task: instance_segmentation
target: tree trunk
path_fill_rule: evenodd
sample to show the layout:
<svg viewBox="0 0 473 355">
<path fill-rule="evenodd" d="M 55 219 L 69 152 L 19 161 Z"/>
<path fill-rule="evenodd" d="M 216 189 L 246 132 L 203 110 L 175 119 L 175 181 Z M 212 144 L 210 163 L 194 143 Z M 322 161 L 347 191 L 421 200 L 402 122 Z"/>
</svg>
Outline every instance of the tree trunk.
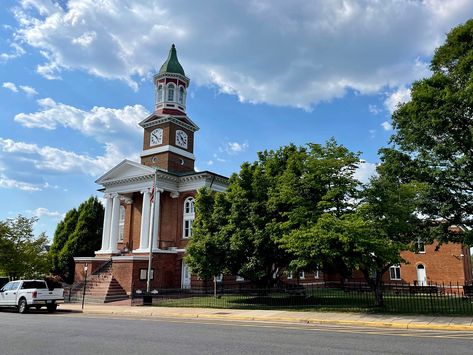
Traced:
<svg viewBox="0 0 473 355">
<path fill-rule="evenodd" d="M 377 279 L 375 282 L 374 288 L 375 300 L 375 307 L 384 307 L 384 301 L 383 294 L 381 286 L 381 282 Z"/>
</svg>

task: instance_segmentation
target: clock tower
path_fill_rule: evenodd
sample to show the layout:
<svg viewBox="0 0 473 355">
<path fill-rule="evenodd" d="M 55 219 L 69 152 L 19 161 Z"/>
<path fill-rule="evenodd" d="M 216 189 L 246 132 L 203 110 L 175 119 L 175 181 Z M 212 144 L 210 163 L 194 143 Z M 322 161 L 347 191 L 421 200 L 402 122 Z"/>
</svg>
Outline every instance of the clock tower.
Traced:
<svg viewBox="0 0 473 355">
<path fill-rule="evenodd" d="M 189 82 L 181 65 L 178 60 L 174 43 L 169 52 L 168 58 L 161 67 L 159 72 L 152 78 L 155 85 L 155 111 L 139 124 L 144 128 L 144 137 L 143 150 L 141 154 L 141 163 L 148 166 L 155 166 L 166 171 L 176 173 L 185 173 L 194 172 L 194 164 L 195 158 L 193 153 L 194 133 L 200 128 L 186 115 L 186 95 Z"/>
</svg>

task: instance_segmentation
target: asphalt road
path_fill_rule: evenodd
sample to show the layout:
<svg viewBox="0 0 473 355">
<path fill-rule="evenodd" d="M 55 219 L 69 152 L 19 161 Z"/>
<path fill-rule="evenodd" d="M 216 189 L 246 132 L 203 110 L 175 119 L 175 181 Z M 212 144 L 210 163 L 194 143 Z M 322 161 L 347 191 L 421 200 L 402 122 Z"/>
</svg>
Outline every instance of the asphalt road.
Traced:
<svg viewBox="0 0 473 355">
<path fill-rule="evenodd" d="M 235 322 L 171 319 L 128 319 L 119 317 L 93 316 L 78 314 L 50 314 L 34 312 L 22 315 L 8 311 L 0 311 L 0 354 L 64 354 L 68 355 L 79 354 L 212 354 L 397 354 L 471 354 L 473 347 L 473 333 L 463 332 L 425 331 L 319 326 L 310 326 L 302 324 L 278 324 L 247 322 Z"/>
</svg>

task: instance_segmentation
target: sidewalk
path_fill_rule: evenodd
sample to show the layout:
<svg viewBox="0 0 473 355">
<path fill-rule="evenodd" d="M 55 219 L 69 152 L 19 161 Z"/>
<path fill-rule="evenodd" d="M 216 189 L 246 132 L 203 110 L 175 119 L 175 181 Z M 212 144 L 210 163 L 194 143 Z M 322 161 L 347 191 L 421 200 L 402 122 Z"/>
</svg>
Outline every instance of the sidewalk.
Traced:
<svg viewBox="0 0 473 355">
<path fill-rule="evenodd" d="M 110 304 L 98 305 L 86 304 L 83 311 L 84 314 L 111 315 L 115 316 L 136 317 L 198 319 L 226 320 L 268 322 L 321 324 L 368 327 L 378 327 L 404 329 L 449 330 L 473 331 L 473 317 L 424 316 L 420 315 L 391 315 L 335 312 L 300 312 L 269 310 L 214 309 L 208 308 L 153 307 L 133 306 L 122 302 L 121 304 Z M 57 311 L 66 311 L 81 312 L 81 304 L 61 304 Z"/>
</svg>

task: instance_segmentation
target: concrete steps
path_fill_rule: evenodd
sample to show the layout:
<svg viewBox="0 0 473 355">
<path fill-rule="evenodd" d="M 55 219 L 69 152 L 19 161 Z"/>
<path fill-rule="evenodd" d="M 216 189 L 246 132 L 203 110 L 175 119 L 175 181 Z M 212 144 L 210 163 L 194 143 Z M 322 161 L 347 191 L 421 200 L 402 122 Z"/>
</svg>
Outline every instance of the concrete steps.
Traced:
<svg viewBox="0 0 473 355">
<path fill-rule="evenodd" d="M 91 275 L 87 280 L 85 287 L 85 303 L 91 303 L 100 304 L 122 300 L 125 300 L 129 298 L 125 291 L 116 279 L 112 276 L 112 266 L 111 263 L 105 268 L 96 274 Z M 74 284 L 71 289 L 71 294 L 66 296 L 66 300 L 72 303 L 81 303 L 84 292 L 84 282 L 79 282 L 81 283 Z"/>
</svg>

